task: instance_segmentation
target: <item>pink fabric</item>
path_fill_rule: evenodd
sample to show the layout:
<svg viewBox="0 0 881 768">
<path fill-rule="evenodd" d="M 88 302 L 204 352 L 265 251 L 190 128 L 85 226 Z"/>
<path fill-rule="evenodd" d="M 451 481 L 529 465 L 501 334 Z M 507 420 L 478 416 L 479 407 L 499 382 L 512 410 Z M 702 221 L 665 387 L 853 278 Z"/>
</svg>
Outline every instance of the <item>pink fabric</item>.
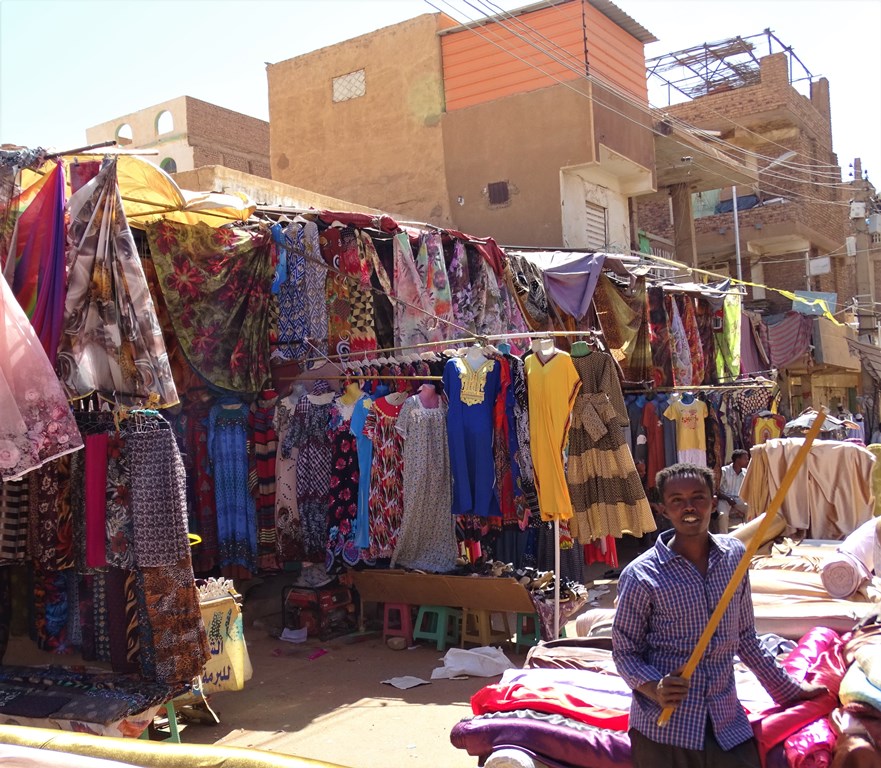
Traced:
<svg viewBox="0 0 881 768">
<path fill-rule="evenodd" d="M 798 731 L 786 739 L 784 744 L 785 752 L 788 763 L 791 768 L 827 768 L 831 762 L 833 752 L 837 738 L 832 729 L 830 721 L 827 717 L 823 717 Z"/>
<path fill-rule="evenodd" d="M 85 439 L 85 523 L 86 545 L 86 565 L 91 568 L 106 567 L 106 491 L 109 433 L 100 433 L 87 435 Z"/>
<path fill-rule="evenodd" d="M 828 628 L 816 627 L 806 634 L 783 663 L 784 668 L 797 680 L 826 686 L 829 692 L 815 699 L 799 702 L 788 707 L 776 706 L 750 717 L 763 762 L 772 747 L 811 723 L 830 714 L 838 704 L 838 691 L 847 666 L 843 656 L 843 641 L 837 633 Z"/>
</svg>

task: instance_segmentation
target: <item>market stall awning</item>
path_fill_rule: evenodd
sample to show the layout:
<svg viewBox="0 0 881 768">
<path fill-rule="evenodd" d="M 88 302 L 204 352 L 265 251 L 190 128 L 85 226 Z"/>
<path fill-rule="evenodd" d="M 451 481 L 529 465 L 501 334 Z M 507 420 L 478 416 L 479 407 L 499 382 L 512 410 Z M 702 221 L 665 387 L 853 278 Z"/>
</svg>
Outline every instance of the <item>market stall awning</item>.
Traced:
<svg viewBox="0 0 881 768">
<path fill-rule="evenodd" d="M 881 348 L 852 339 L 848 338 L 847 343 L 853 353 L 857 354 L 862 361 L 864 369 L 876 383 L 881 384 Z"/>
<path fill-rule="evenodd" d="M 146 224 L 164 219 L 187 224 L 203 223 L 213 227 L 218 227 L 231 222 L 246 220 L 256 211 L 256 206 L 244 193 L 228 194 L 182 190 L 168 174 L 142 157 L 111 148 L 65 157 L 65 163 L 69 197 L 70 193 L 70 167 L 78 162 L 87 162 L 99 160 L 109 154 L 118 154 L 118 181 L 126 216 L 132 226 L 143 228 Z M 56 162 L 52 159 L 37 171 L 23 170 L 21 182 L 22 190 L 33 184 L 40 175 L 47 173 Z"/>
</svg>

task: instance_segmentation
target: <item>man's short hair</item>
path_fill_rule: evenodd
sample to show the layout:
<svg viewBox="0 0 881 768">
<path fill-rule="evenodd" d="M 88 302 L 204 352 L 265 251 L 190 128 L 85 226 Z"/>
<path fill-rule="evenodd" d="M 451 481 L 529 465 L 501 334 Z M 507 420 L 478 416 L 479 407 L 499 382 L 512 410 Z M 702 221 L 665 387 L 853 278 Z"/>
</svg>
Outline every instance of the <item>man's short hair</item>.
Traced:
<svg viewBox="0 0 881 768">
<path fill-rule="evenodd" d="M 714 477 L 713 473 L 709 468 L 700 466 L 690 463 L 677 463 L 658 472 L 656 476 L 656 484 L 662 501 L 664 497 L 665 486 L 668 482 L 674 479 L 685 478 L 694 478 L 705 482 L 711 493 L 714 491 Z"/>
<path fill-rule="evenodd" d="M 732 453 L 732 463 L 740 458 L 744 458 L 749 459 L 750 455 L 749 451 L 742 449 L 735 449 Z"/>
</svg>

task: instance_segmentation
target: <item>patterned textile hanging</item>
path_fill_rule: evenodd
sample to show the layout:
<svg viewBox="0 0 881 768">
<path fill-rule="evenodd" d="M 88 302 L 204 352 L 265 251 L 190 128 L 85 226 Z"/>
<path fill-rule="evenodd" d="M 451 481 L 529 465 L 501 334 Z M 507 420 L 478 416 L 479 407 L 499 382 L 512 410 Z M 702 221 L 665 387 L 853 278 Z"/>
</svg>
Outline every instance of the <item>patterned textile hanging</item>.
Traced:
<svg viewBox="0 0 881 768">
<path fill-rule="evenodd" d="M 123 208 L 117 177 L 116 159 L 106 164 L 98 176 L 72 196 L 69 203 L 70 217 L 68 267 L 68 291 L 65 306 L 63 333 L 59 347 L 57 367 L 60 377 L 72 396 L 83 396 L 95 391 L 114 393 L 118 398 L 144 400 L 155 394 L 159 405 L 174 405 L 178 397 L 160 327 L 138 253 Z"/>
<path fill-rule="evenodd" d="M 202 223 L 192 226 L 165 221 L 147 226 L 148 240 L 164 298 L 174 325 L 175 332 L 190 363 L 202 377 L 217 388 L 238 392 L 258 392 L 269 377 L 269 344 L 271 325 L 271 285 L 274 272 L 270 235 L 268 229 L 253 231 L 228 227 L 214 229 Z"/>
<path fill-rule="evenodd" d="M 424 342 L 428 340 L 428 327 L 431 322 L 432 305 L 418 273 L 408 234 L 403 232 L 395 235 L 393 239 L 394 265 L 394 297 L 399 300 L 395 302 L 395 346 L 405 346 Z"/>
<path fill-rule="evenodd" d="M 29 472 L 50 461 L 83 447 L 82 438 L 63 391 L 35 332 L 5 279 L 0 279 L 0 481 L 18 480 Z"/>
<path fill-rule="evenodd" d="M 454 320 L 451 292 L 444 259 L 441 236 L 439 232 L 431 232 L 424 235 L 416 258 L 416 266 L 422 285 L 427 293 L 433 315 L 440 320 L 428 333 L 429 341 L 441 341 L 449 335 L 449 323 Z"/>
<path fill-rule="evenodd" d="M 649 335 L 653 367 L 653 378 L 655 386 L 673 386 L 673 379 L 671 344 L 669 329 L 669 323 L 664 300 L 664 289 L 659 286 L 654 286 L 647 289 L 649 321 Z"/>
<path fill-rule="evenodd" d="M 50 172 L 11 203 L 15 205 L 26 205 L 16 223 L 12 238 L 11 250 L 4 271 L 16 297 L 28 316 L 50 361 L 54 365 L 62 326 L 65 291 L 65 190 L 64 167 L 59 161 Z"/>
</svg>

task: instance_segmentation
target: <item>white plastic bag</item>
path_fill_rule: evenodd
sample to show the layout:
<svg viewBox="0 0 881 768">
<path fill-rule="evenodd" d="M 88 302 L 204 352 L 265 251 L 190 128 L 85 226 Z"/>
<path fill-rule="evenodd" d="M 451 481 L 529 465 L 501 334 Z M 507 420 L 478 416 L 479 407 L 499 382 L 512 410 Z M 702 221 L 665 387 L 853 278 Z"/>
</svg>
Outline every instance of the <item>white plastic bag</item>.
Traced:
<svg viewBox="0 0 881 768">
<path fill-rule="evenodd" d="M 453 648 L 449 649 L 443 658 L 444 666 L 436 668 L 432 673 L 432 679 L 452 678 L 462 676 L 494 677 L 501 674 L 506 670 L 516 667 L 504 654 L 499 647 L 480 647 L 472 649 L 461 649 Z"/>
</svg>

